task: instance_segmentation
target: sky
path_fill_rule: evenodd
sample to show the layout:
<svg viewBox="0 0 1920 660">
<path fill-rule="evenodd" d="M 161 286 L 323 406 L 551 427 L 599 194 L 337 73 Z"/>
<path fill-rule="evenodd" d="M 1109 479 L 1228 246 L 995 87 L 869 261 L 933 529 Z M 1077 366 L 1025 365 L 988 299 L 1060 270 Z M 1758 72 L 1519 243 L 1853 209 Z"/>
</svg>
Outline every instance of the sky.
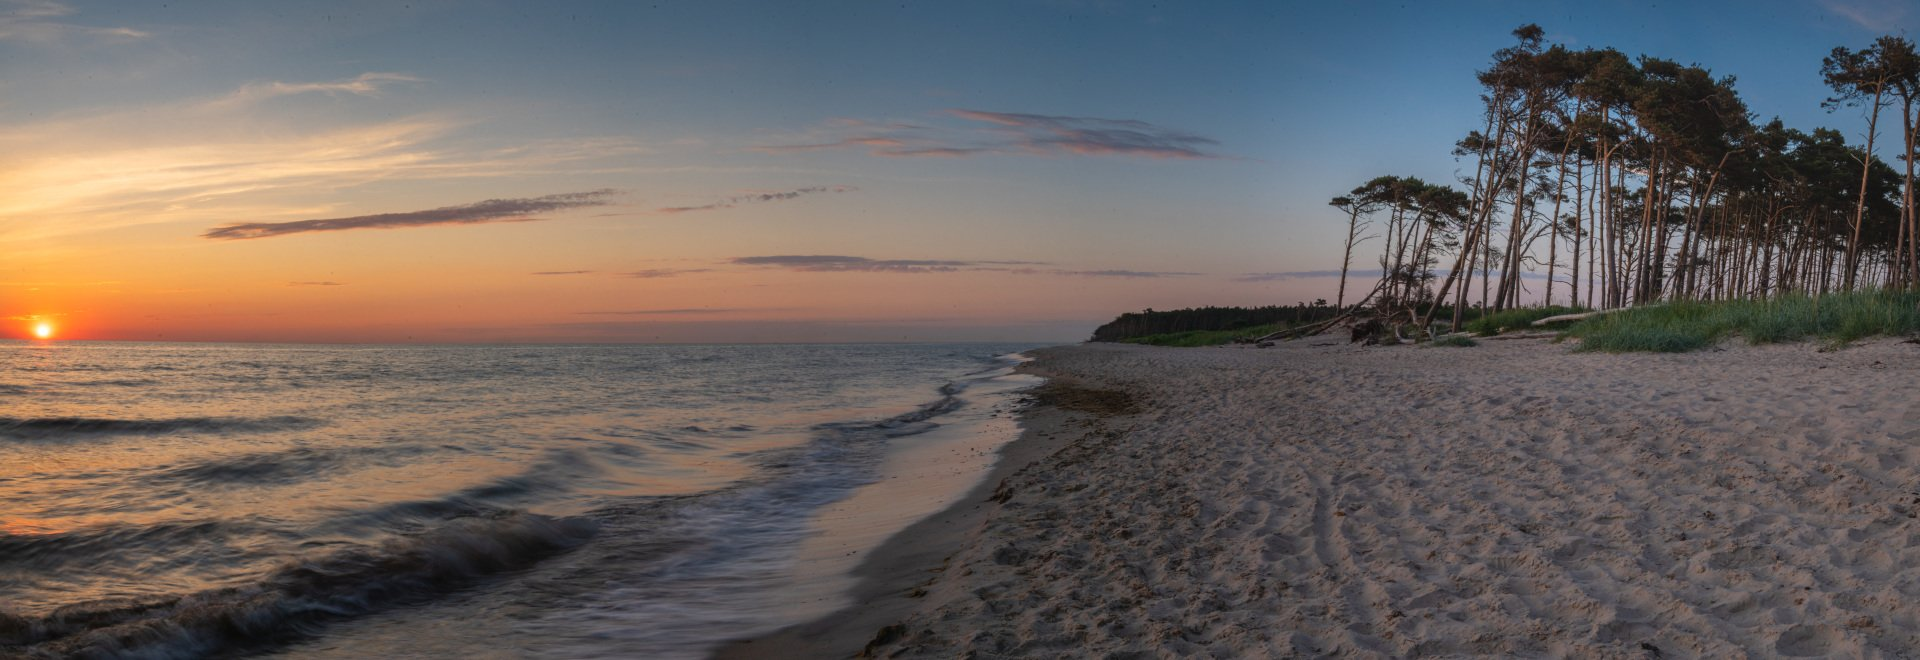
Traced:
<svg viewBox="0 0 1920 660">
<path fill-rule="evenodd" d="M 1804 129 L 1830 125 L 1861 141 L 1865 123 L 1854 110 L 1824 111 L 1819 61 L 1830 49 L 1920 29 L 1920 6 L 1893 0 L 1713 3 L 1583 2 L 804 2 L 109 2 L 0 0 L 0 328 L 0 337 L 25 337 L 45 322 L 63 339 L 314 342 L 640 342 L 1077 341 L 1120 312 L 1211 305 L 1290 304 L 1334 297 L 1345 220 L 1326 200 L 1387 173 L 1453 182 L 1472 169 L 1449 152 L 1481 116 L 1474 74 L 1522 23 L 1541 24 L 1550 42 L 1665 57 L 1731 75 L 1754 114 Z"/>
</svg>

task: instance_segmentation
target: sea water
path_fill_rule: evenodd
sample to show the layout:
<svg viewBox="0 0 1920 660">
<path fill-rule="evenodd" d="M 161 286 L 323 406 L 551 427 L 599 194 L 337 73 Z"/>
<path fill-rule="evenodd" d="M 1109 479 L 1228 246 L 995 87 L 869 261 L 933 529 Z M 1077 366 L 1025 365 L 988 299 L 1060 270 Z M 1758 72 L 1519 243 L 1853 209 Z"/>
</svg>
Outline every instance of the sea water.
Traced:
<svg viewBox="0 0 1920 660">
<path fill-rule="evenodd" d="M 1009 398 L 1032 380 L 1010 374 L 1022 345 L 444 346 L 333 346 L 0 342 L 0 655 L 389 657 L 415 655 L 485 657 L 699 657 L 726 640 L 761 633 L 817 615 L 795 594 L 843 588 L 806 574 L 801 547 L 820 545 L 822 512 L 884 478 L 889 456 L 943 434 L 1009 434 Z"/>
</svg>

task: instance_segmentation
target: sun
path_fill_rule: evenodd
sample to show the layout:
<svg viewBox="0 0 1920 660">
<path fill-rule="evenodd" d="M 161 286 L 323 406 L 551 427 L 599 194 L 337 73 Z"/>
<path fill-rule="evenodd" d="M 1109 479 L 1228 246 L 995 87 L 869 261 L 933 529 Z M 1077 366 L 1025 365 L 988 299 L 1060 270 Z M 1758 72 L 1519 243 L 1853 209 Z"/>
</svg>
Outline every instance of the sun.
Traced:
<svg viewBox="0 0 1920 660">
<path fill-rule="evenodd" d="M 39 339 L 49 339 L 53 337 L 54 333 L 54 328 L 51 323 L 42 321 L 35 324 L 32 329 L 35 337 Z"/>
</svg>

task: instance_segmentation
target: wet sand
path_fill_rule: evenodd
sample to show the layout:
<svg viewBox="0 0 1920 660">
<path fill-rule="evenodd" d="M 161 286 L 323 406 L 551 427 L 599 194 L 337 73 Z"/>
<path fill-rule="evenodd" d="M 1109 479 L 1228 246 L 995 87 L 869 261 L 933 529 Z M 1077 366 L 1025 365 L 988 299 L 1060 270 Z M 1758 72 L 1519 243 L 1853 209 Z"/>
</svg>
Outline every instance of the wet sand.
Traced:
<svg viewBox="0 0 1920 660">
<path fill-rule="evenodd" d="M 1104 345 L 1044 349 L 1028 370 L 1052 377 L 1047 397 L 1023 414 L 1024 436 L 1006 447 L 992 476 L 959 504 L 894 536 L 861 565 L 852 609 L 722 651 L 722 657 L 892 657 L 1569 655 L 1591 657 L 1913 655 L 1920 646 L 1920 411 L 1907 387 L 1920 375 L 1920 347 L 1884 339 L 1829 353 L 1812 344 L 1740 347 L 1682 355 L 1598 355 L 1524 339 L 1463 348 L 1354 347 L 1323 341 L 1274 348 L 1166 349 Z"/>
</svg>

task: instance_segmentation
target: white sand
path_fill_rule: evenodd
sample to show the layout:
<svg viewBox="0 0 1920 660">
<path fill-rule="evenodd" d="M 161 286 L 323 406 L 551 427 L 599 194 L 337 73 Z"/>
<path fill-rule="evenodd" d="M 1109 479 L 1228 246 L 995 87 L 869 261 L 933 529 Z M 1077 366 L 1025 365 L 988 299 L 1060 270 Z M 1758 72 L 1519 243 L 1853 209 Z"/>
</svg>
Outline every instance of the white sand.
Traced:
<svg viewBox="0 0 1920 660">
<path fill-rule="evenodd" d="M 1160 349 L 1098 345 L 1044 351 L 1038 370 L 1070 374 L 1082 386 L 1127 389 L 1145 406 L 1138 415 L 1061 421 L 1030 428 L 1029 435 L 1072 433 L 1070 445 L 1005 479 L 1005 500 L 975 522 L 968 542 L 905 608 L 882 613 L 903 625 L 901 638 L 876 646 L 880 656 L 1260 656 L 1492 654 L 1622 657 L 1901 655 L 1920 654 L 1920 413 L 1914 406 L 1920 347 L 1884 341 L 1824 354 L 1809 345 L 1746 348 L 1675 356 L 1574 354 L 1537 340 L 1434 349 L 1287 345 L 1274 349 Z"/>
</svg>

